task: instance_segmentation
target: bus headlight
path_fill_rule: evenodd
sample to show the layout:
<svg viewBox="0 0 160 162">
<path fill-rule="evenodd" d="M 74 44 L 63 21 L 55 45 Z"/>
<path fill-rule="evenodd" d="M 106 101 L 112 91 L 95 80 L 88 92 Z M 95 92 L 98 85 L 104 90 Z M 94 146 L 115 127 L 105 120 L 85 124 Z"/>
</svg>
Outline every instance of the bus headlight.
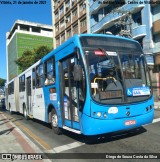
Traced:
<svg viewBox="0 0 160 162">
<path fill-rule="evenodd" d="M 102 113 L 101 112 L 97 112 L 97 116 L 100 117 L 101 117 Z"/>
</svg>

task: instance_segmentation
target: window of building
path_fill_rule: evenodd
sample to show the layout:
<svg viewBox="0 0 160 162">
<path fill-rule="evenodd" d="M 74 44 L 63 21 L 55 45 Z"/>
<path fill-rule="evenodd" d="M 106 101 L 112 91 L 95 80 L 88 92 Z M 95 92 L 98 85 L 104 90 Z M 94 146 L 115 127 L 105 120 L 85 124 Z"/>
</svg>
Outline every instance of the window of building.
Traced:
<svg viewBox="0 0 160 162">
<path fill-rule="evenodd" d="M 154 43 L 159 43 L 160 41 L 160 33 L 159 33 L 155 35 L 153 35 L 153 39 Z M 159 48 L 160 48 L 160 47 L 159 46 Z"/>
<path fill-rule="evenodd" d="M 55 14 L 55 19 L 58 19 L 59 17 L 59 15 L 58 10 Z"/>
<path fill-rule="evenodd" d="M 60 9 L 60 14 L 63 14 L 64 12 L 64 7 L 63 5 Z"/>
<path fill-rule="evenodd" d="M 87 25 L 86 18 L 84 19 L 80 22 L 80 27 L 85 27 Z"/>
<path fill-rule="evenodd" d="M 66 22 L 67 23 L 71 21 L 71 15 L 66 16 L 66 20 L 65 18 Z"/>
<path fill-rule="evenodd" d="M 59 46 L 60 42 L 60 38 L 58 38 L 60 37 L 56 38 L 56 44 L 58 44 Z"/>
<path fill-rule="evenodd" d="M 77 7 L 72 13 L 73 17 L 77 17 Z"/>
<path fill-rule="evenodd" d="M 68 30 L 67 32 L 67 36 L 68 38 L 71 37 L 71 30 Z"/>
<path fill-rule="evenodd" d="M 44 84 L 47 85 L 56 83 L 55 82 L 55 60 L 53 56 L 52 58 L 51 58 L 45 62 L 45 80 Z"/>
<path fill-rule="evenodd" d="M 86 6 L 84 3 L 81 3 L 79 7 L 80 12 L 84 10 L 85 10 Z"/>
<path fill-rule="evenodd" d="M 64 25 L 64 19 L 60 22 L 60 26 L 61 28 L 64 27 L 65 23 Z"/>
<path fill-rule="evenodd" d="M 95 22 L 98 22 L 99 21 L 98 17 L 98 14 L 93 14 L 92 16 Z"/>
<path fill-rule="evenodd" d="M 78 1 L 76 0 L 71 0 L 72 2 L 72 6 Z"/>
<path fill-rule="evenodd" d="M 32 27 L 32 32 L 40 33 L 41 32 L 41 28 L 37 27 Z"/>
<path fill-rule="evenodd" d="M 66 13 L 70 7 L 70 0 L 68 0 L 65 5 L 66 6 L 65 10 L 66 8 Z"/>
<path fill-rule="evenodd" d="M 109 6 L 104 7 L 104 14 L 105 16 L 111 12 L 113 8 L 113 6 L 111 5 L 107 5 Z"/>
<path fill-rule="evenodd" d="M 138 12 L 132 15 L 132 18 L 135 24 L 138 24 L 134 26 L 141 25 L 142 25 L 142 20 L 141 11 Z"/>
<path fill-rule="evenodd" d="M 73 26 L 73 34 L 79 33 L 78 32 L 78 25 L 74 25 L 76 26 Z"/>
<path fill-rule="evenodd" d="M 64 42 L 65 40 L 65 34 L 62 34 L 61 37 L 61 41 Z"/>
<path fill-rule="evenodd" d="M 55 6 L 57 6 L 59 4 L 60 0 L 55 0 Z"/>
<path fill-rule="evenodd" d="M 36 81 L 37 87 L 42 87 L 44 83 L 44 77 L 43 64 L 39 65 L 36 69 Z"/>
<path fill-rule="evenodd" d="M 25 75 L 21 75 L 23 76 L 19 77 L 19 92 L 24 92 L 25 90 Z"/>
<path fill-rule="evenodd" d="M 56 31 L 59 31 L 59 24 L 57 24 L 55 28 L 56 28 Z"/>
</svg>

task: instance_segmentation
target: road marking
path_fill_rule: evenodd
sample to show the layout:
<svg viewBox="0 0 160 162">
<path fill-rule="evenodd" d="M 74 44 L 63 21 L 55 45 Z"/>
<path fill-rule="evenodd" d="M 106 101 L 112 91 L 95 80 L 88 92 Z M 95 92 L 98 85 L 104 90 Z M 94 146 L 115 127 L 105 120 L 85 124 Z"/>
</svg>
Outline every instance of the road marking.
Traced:
<svg viewBox="0 0 160 162">
<path fill-rule="evenodd" d="M 51 148 L 48 144 L 39 137 L 33 133 L 32 132 L 32 131 L 18 122 L 16 120 L 15 125 L 19 127 L 24 131 L 32 138 L 40 145 L 45 149 L 48 150 L 52 149 Z"/>
<path fill-rule="evenodd" d="M 53 148 L 53 150 L 49 150 L 50 154 L 52 151 L 54 153 L 58 153 L 69 150 L 75 148 L 85 145 L 85 143 L 79 142 L 75 142 L 68 144 Z"/>
<path fill-rule="evenodd" d="M 160 118 L 156 118 L 158 119 L 154 119 L 152 123 L 160 122 Z"/>
</svg>

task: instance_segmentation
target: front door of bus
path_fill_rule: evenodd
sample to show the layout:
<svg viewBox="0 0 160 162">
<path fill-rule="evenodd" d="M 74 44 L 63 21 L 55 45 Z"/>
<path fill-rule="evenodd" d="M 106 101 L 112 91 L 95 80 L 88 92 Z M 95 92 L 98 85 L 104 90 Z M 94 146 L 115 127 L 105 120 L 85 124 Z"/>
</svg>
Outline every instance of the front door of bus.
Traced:
<svg viewBox="0 0 160 162">
<path fill-rule="evenodd" d="M 33 100 L 31 100 L 32 96 L 31 98 L 32 94 L 31 91 L 32 93 L 31 88 L 31 76 L 27 78 L 27 106 L 29 115 L 32 115 L 33 114 L 32 109 L 32 105 L 31 101 Z"/>
<path fill-rule="evenodd" d="M 70 128 L 79 129 L 79 123 L 78 110 L 77 97 L 78 99 L 77 94 L 76 86 L 77 84 L 75 80 L 74 82 L 73 73 L 73 68 L 75 64 L 75 58 L 73 57 L 71 57 L 66 59 L 61 62 L 61 84 L 62 86 L 60 87 L 61 91 L 61 103 L 63 108 L 62 111 L 63 116 L 64 120 L 64 125 L 70 127 Z"/>
</svg>

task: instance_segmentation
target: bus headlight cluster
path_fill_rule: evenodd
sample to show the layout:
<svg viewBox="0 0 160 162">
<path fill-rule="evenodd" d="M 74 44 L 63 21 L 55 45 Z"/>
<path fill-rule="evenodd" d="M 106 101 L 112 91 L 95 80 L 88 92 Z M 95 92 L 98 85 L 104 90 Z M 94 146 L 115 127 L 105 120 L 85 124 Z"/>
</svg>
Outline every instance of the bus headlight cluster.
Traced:
<svg viewBox="0 0 160 162">
<path fill-rule="evenodd" d="M 107 113 L 104 113 L 103 116 L 105 118 L 107 118 Z"/>
<path fill-rule="evenodd" d="M 101 117 L 102 113 L 101 115 L 101 112 L 97 112 L 97 116 L 100 117 Z"/>
<path fill-rule="evenodd" d="M 105 112 L 93 112 L 93 116 L 100 118 L 107 118 L 107 113 Z"/>
<path fill-rule="evenodd" d="M 149 112 L 147 111 L 152 110 L 153 106 L 154 105 L 149 105 L 151 106 L 146 107 L 146 112 Z"/>
</svg>

